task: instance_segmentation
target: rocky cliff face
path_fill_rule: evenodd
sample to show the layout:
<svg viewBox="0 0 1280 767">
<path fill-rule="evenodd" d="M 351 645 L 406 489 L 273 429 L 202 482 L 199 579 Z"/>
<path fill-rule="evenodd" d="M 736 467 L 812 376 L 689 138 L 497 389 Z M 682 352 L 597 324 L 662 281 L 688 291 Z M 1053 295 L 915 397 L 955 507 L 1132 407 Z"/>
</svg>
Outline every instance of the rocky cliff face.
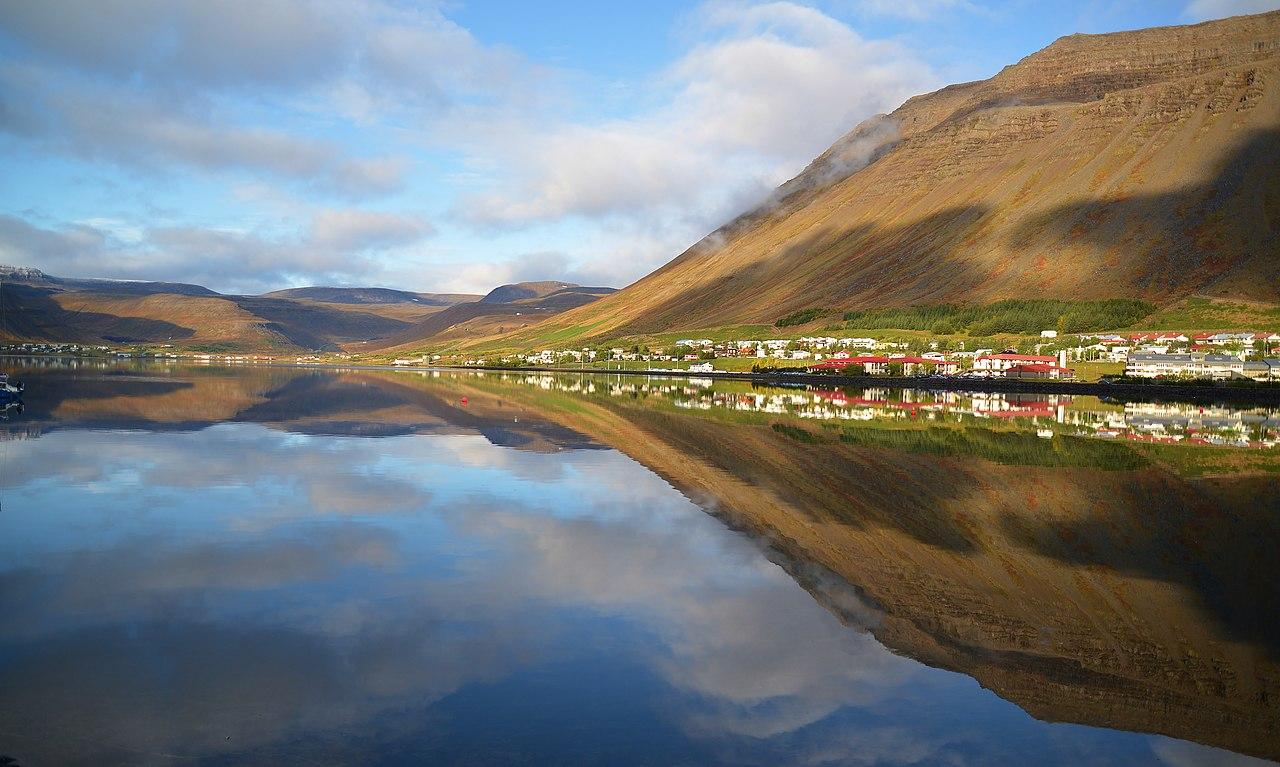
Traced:
<svg viewBox="0 0 1280 767">
<path fill-rule="evenodd" d="M 1079 299 L 1139 297 L 1163 304 L 1195 293 L 1274 302 L 1280 293 L 1280 84 L 1280 11 L 1185 27 L 1066 37 L 988 79 L 913 98 L 892 113 L 859 125 L 778 192 L 770 203 L 733 221 L 658 271 L 616 295 L 552 321 L 556 326 L 591 325 L 596 333 L 638 332 L 746 321 L 771 321 L 791 310 L 813 306 L 840 308 L 1035 297 Z"/>
</svg>

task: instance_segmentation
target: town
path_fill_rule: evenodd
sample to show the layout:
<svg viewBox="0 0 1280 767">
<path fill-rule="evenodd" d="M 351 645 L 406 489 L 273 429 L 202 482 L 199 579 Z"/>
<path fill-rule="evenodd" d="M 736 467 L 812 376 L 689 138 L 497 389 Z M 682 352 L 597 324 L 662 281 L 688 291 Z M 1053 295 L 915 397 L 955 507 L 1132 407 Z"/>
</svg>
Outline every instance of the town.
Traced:
<svg viewBox="0 0 1280 767">
<path fill-rule="evenodd" d="M 1280 345 L 1280 333 L 1256 332 L 1184 333 L 1180 332 L 1112 333 L 1061 335 L 1048 329 L 1037 338 L 1022 340 L 1014 348 L 967 347 L 965 340 L 941 339 L 884 340 L 868 337 L 811 337 L 714 341 L 710 339 L 679 339 L 669 348 L 651 348 L 646 346 L 544 350 L 526 354 L 465 358 L 463 366 L 526 366 L 547 367 L 617 363 L 648 363 L 642 370 L 705 373 L 727 370 L 805 369 L 809 372 L 880 376 L 951 376 L 1037 380 L 1075 380 L 1080 363 L 1107 372 L 1108 376 L 1144 379 L 1280 381 L 1280 356 L 1272 356 Z M 439 354 L 392 361 L 397 366 L 427 365 L 441 361 Z M 749 369 L 742 364 L 743 357 L 752 362 Z"/>
<path fill-rule="evenodd" d="M 387 360 L 347 353 L 323 352 L 288 356 L 265 353 L 183 350 L 168 344 L 124 348 L 47 342 L 11 343 L 0 347 L 0 353 L 24 355 L 103 356 L 185 360 L 204 364 L 390 364 L 396 367 L 427 367 L 432 366 L 581 368 L 690 373 L 803 371 L 819 374 L 874 376 L 993 378 L 1021 380 L 1096 380 L 1101 377 L 1150 380 L 1280 382 L 1280 332 L 1188 332 L 1100 333 L 1063 335 L 1048 329 L 1036 337 L 1015 338 L 1001 346 L 991 345 L 991 339 L 838 337 L 823 336 L 715 341 L 707 338 L 681 338 L 666 346 L 600 346 L 483 356 L 430 353 Z"/>
</svg>

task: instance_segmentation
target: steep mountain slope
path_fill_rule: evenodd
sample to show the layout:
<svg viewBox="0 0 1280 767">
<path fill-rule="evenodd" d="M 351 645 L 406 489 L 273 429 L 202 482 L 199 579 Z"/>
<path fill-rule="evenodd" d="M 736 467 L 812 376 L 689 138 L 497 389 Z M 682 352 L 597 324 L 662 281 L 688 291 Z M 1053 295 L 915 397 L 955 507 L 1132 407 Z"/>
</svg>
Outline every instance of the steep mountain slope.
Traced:
<svg viewBox="0 0 1280 767">
<path fill-rule="evenodd" d="M 1194 294 L 1275 302 L 1280 292 L 1280 11 L 1195 25 L 1063 38 L 985 81 L 957 85 L 909 100 L 891 114 L 861 124 L 779 190 L 769 203 L 729 223 L 657 271 L 616 294 L 547 322 L 521 340 L 578 335 L 603 336 L 743 322 L 768 322 L 801 307 L 858 308 L 944 302 L 977 303 L 1007 298 L 1049 297 L 1079 300 L 1135 296 L 1163 305 Z"/>
</svg>

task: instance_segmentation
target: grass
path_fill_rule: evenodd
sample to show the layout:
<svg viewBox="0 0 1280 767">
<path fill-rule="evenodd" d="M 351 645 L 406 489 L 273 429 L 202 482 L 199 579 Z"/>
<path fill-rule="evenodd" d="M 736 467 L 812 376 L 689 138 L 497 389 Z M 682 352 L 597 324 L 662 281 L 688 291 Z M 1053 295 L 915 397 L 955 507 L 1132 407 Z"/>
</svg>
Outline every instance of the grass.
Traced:
<svg viewBox="0 0 1280 767">
<path fill-rule="evenodd" d="M 930 428 L 914 430 L 892 430 L 861 426 L 845 426 L 840 433 L 840 442 L 863 447 L 886 448 L 945 457 L 974 456 L 1000 464 L 1063 467 L 1085 467 L 1112 470 L 1128 470 L 1140 468 L 1148 464 L 1148 460 L 1124 444 L 1060 435 L 1045 439 L 1028 432 L 996 431 L 979 427 L 955 428 Z"/>
<path fill-rule="evenodd" d="M 1141 329 L 1162 330 L 1228 331 L 1233 330 L 1280 331 L 1280 306 L 1273 306 L 1222 301 L 1199 297 L 1193 297 L 1160 310 L 1140 323 Z"/>
<path fill-rule="evenodd" d="M 1104 375 L 1118 375 L 1123 373 L 1125 369 L 1124 363 L 1105 361 L 1076 361 L 1068 363 L 1068 367 L 1073 368 L 1077 380 L 1090 382 L 1097 381 Z"/>
</svg>

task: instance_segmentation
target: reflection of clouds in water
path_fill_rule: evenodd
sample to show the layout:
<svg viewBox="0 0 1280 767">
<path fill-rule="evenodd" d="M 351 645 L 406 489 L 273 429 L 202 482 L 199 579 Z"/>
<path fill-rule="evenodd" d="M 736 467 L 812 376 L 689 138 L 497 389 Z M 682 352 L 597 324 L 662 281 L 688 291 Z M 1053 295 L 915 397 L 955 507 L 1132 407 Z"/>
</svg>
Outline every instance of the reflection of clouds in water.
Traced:
<svg viewBox="0 0 1280 767">
<path fill-rule="evenodd" d="M 1161 762 L 1172 767 L 1262 767 L 1275 764 L 1273 762 L 1233 753 L 1219 749 L 1190 742 L 1171 739 L 1157 736 L 1152 738 L 1152 749 Z"/>
<path fill-rule="evenodd" d="M 49 518 L 68 521 L 68 532 L 13 560 L 27 563 L 0 573 L 0 614 L 23 616 L 0 626 L 0 637 L 18 660 L 0 662 L 0 689 L 25 691 L 18 699 L 0 702 L 0 729 L 47 743 L 51 763 L 76 759 L 129 762 L 160 752 L 202 756 L 255 747 L 273 748 L 319 731 L 358 732 L 370 742 L 420 733 L 428 705 L 470 684 L 503 679 L 532 664 L 572 660 L 590 649 L 573 614 L 614 619 L 611 650 L 641 664 L 667 685 L 658 704 L 694 739 L 719 741 L 732 757 L 736 743 L 773 744 L 801 764 L 931 761 L 941 737 L 877 723 L 854 727 L 835 714 L 845 707 L 873 709 L 920 678 L 917 665 L 883 650 L 867 633 L 843 627 L 743 536 L 731 534 L 641 465 L 611 450 L 541 454 L 497 448 L 474 436 L 356 439 L 303 437 L 244 424 L 180 434 L 60 432 L 22 444 L 19 459 L 28 470 L 18 489 L 31 504 L 50 497 L 49 488 L 94 486 L 102 509 L 49 508 Z M 802 574 L 823 599 L 860 626 L 876 619 L 873 611 L 823 573 Z M 77 520 L 137 508 L 147 516 L 109 541 Z M 84 733 L 81 741 L 49 737 L 62 732 Z"/>
<path fill-rule="evenodd" d="M 511 572 L 503 581 L 525 581 L 516 598 L 530 597 L 592 605 L 598 610 L 627 615 L 643 614 L 650 629 L 662 635 L 661 651 L 649 659 L 672 685 L 701 697 L 685 711 L 689 728 L 705 732 L 732 732 L 764 738 L 812 723 L 843 705 L 867 705 L 903 684 L 916 664 L 889 653 L 868 634 L 847 629 L 801 593 L 796 585 L 743 537 L 727 536 L 712 519 L 691 514 L 658 528 L 647 521 L 580 519 L 546 525 L 547 516 L 490 511 L 463 517 L 492 531 L 496 525 L 520 539 L 502 565 Z"/>
<path fill-rule="evenodd" d="M 182 541 L 160 534 L 137 538 L 105 550 L 89 548 L 52 555 L 41 564 L 0 571 L 0 614 L 22 616 L 20 621 L 0 623 L 0 636 L 31 635 L 109 620 L 131 620 L 163 613 L 190 619 L 211 620 L 218 601 L 232 594 L 277 589 L 332 577 L 340 568 L 389 567 L 397 561 L 396 541 L 392 535 L 373 527 L 343 525 L 307 531 L 305 537 L 247 541 L 208 540 Z"/>
<path fill-rule="evenodd" d="M 191 502 L 188 492 L 229 494 L 246 530 L 262 529 L 269 522 L 322 514 L 375 515 L 429 507 L 434 488 L 449 488 L 457 497 L 481 490 L 523 495 L 538 487 L 557 494 L 569 483 L 583 499 L 601 505 L 622 504 L 628 514 L 632 506 L 673 494 L 666 483 L 623 456 L 610 451 L 590 450 L 543 454 L 495 448 L 481 437 L 469 435 L 383 438 L 315 438 L 238 424 L 214 426 L 198 432 L 166 433 L 53 432 L 40 439 L 15 443 L 7 468 L 11 486 L 18 490 L 37 486 L 43 480 L 94 491 L 99 505 L 113 498 L 137 509 Z"/>
<path fill-rule="evenodd" d="M 567 607 L 638 620 L 661 639 L 656 649 L 633 646 L 666 681 L 696 698 L 681 712 L 691 733 L 736 732 L 765 737 L 813 722 L 846 702 L 866 702 L 905 677 L 909 665 L 840 626 L 743 538 L 730 535 L 659 479 L 619 453 L 600 451 L 540 454 L 498 449 L 474 437 L 370 440 L 313 439 L 237 425 L 181 434 L 56 433 L 25 445 L 23 461 L 62 481 L 57 466 L 92 478 L 140 506 L 178 489 L 223 526 L 126 539 L 114 548 L 64 551 L 4 577 L 0 600 L 6 613 L 27 616 L 6 635 L 53 642 L 64 654 L 96 657 L 92 668 L 133 669 L 111 681 L 123 695 L 151 702 L 169 685 L 146 669 L 148 646 L 159 641 L 179 667 L 198 663 L 210 672 L 183 681 L 190 695 L 177 709 L 135 707 L 123 722 L 116 706 L 72 702 L 73 680 L 106 685 L 102 670 L 62 674 L 53 659 L 32 657 L 11 672 L 12 683 L 44 689 L 87 731 L 120 733 L 117 743 L 172 747 L 217 743 L 200 722 L 219 721 L 245 738 L 269 743 L 272 719 L 278 728 L 325 726 L 367 718 L 407 701 L 424 702 L 517 664 L 566 650 L 554 638 L 567 630 L 547 613 Z M 452 531 L 445 540 L 427 541 L 374 524 L 396 510 L 431 508 Z M 230 485 L 267 498 L 257 508 L 205 509 L 209 492 Z M 478 476 L 491 480 L 480 487 L 448 487 L 467 501 L 434 507 L 429 485 L 468 481 Z M 260 699 L 252 724 L 226 711 L 233 688 Z M 449 561 L 444 573 L 420 572 L 421 562 L 460 547 L 481 554 Z M 332 513 L 357 513 L 362 521 L 316 527 L 306 519 Z M 206 639 L 217 635 L 244 659 L 210 658 Z M 521 496 L 536 490 L 534 477 L 567 485 L 531 504 Z M 110 479 L 128 469 L 136 480 L 113 488 Z M 118 634 L 123 623 L 144 627 L 136 637 Z M 293 677 L 299 667 L 314 669 L 304 685 Z M 150 510 L 156 522 L 166 517 L 163 505 Z M 329 584 L 362 583 L 356 592 Z M 557 464 L 560 470 L 546 473 L 537 464 Z M 540 502 L 560 497 L 563 508 Z M 151 733 L 134 742 L 127 733 Z"/>
<path fill-rule="evenodd" d="M 365 635 L 345 648 L 291 628 L 164 622 L 55 635 L 0 669 L 0 682 L 7 691 L 22 691 L 8 706 L 0 702 L 0 722 L 11 744 L 44 755 L 49 763 L 76 761 L 135 764 L 162 753 L 206 757 L 225 751 L 283 744 L 307 732 L 359 729 L 366 737 L 386 725 L 385 717 L 408 706 L 423 707 L 464 685 L 501 676 L 529 656 L 511 652 L 514 638 L 499 633 L 460 637 L 427 616 L 406 616 L 398 623 L 399 633 Z"/>
</svg>

